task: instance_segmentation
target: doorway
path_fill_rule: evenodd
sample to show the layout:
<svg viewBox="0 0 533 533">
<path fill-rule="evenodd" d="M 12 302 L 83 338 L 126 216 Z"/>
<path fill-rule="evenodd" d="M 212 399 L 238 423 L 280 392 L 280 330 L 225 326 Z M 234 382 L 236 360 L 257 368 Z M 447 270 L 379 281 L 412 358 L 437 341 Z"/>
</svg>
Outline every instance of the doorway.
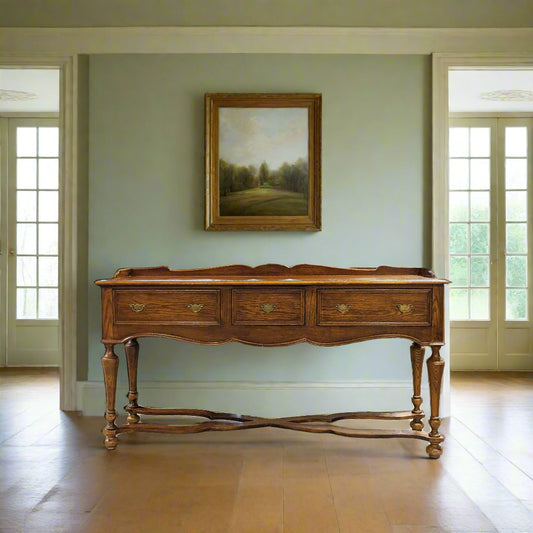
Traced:
<svg viewBox="0 0 533 533">
<path fill-rule="evenodd" d="M 434 268 L 453 281 L 449 291 L 450 347 L 451 370 L 533 370 L 533 339 L 531 328 L 532 230 L 530 223 L 533 203 L 531 190 L 533 123 L 533 73 L 530 60 L 524 57 L 492 58 L 442 54 L 434 58 L 435 75 L 434 130 Z"/>
<path fill-rule="evenodd" d="M 60 85 L 60 69 L 10 68 L 0 68 L 0 89 L 2 96 L 0 100 L 0 211 L 1 215 L 0 234 L 1 251 L 0 260 L 0 280 L 3 306 L 0 310 L 0 366 L 61 366 L 59 323 L 60 282 L 59 277 L 60 248 L 59 243 L 59 212 L 61 141 L 59 117 Z"/>
</svg>

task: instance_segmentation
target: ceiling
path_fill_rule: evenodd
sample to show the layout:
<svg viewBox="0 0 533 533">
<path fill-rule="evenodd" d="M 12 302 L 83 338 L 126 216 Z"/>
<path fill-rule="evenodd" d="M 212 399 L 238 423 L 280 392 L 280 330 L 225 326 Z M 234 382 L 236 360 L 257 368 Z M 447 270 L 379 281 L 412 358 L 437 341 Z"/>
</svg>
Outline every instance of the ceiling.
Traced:
<svg viewBox="0 0 533 533">
<path fill-rule="evenodd" d="M 478 69 L 474 70 L 450 70 L 449 75 L 449 112 L 533 112 L 533 70 L 503 69 Z M 0 68 L 0 112 L 59 112 L 59 69 Z"/>
<path fill-rule="evenodd" d="M 478 69 L 474 70 L 449 70 L 449 112 L 533 112 L 533 69 L 526 70 L 512 69 Z"/>
<path fill-rule="evenodd" d="M 59 112 L 59 83 L 60 73 L 59 69 L 0 68 L 0 112 Z"/>
</svg>

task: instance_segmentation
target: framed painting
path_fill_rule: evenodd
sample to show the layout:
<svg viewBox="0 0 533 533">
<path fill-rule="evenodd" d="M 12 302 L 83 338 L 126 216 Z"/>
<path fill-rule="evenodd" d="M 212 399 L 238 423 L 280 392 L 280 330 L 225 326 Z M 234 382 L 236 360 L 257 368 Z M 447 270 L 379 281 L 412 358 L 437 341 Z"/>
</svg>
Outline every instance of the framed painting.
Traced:
<svg viewBox="0 0 533 533">
<path fill-rule="evenodd" d="M 205 230 L 292 230 L 319 231 L 321 227 L 321 94 L 227 94 L 205 94 L 205 153 L 206 177 Z"/>
</svg>

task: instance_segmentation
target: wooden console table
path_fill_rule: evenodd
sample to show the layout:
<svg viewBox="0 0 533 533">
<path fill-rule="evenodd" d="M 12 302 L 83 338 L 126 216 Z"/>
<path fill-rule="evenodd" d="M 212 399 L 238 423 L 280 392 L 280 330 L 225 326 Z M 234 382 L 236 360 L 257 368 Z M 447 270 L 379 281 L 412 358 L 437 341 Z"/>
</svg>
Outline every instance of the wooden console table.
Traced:
<svg viewBox="0 0 533 533">
<path fill-rule="evenodd" d="M 314 433 L 331 433 L 348 437 L 411 438 L 428 441 L 427 452 L 432 459 L 442 454 L 439 411 L 440 392 L 444 363 L 439 353 L 444 341 L 444 285 L 448 281 L 437 279 L 428 269 L 381 267 L 375 269 L 357 268 L 349 269 L 309 265 L 286 266 L 267 264 L 255 268 L 239 265 L 201 269 L 172 271 L 167 267 L 120 269 L 111 279 L 95 281 L 102 288 L 103 340 L 106 350 L 102 359 L 106 396 L 106 424 L 103 430 L 107 450 L 117 448 L 119 432 L 153 432 L 189 433 L 257 428 L 267 426 Z M 412 410 L 391 412 L 351 412 L 278 418 L 268 418 L 192 409 L 160 409 L 143 407 L 138 404 L 137 373 L 139 337 L 166 337 L 198 344 L 220 344 L 232 341 L 261 346 L 279 346 L 302 342 L 332 346 L 379 338 L 405 338 L 413 341 L 410 351 L 413 381 Z M 127 424 L 117 426 L 115 406 L 118 359 L 113 346 L 122 342 L 125 347 L 129 383 Z M 338 426 L 332 423 L 344 419 L 410 419 L 410 430 L 365 430 Z M 429 433 L 423 430 L 421 383 L 425 346 L 431 346 L 431 355 L 427 360 L 431 412 Z M 140 422 L 140 415 L 180 415 L 205 418 L 203 422 L 179 425 L 165 425 Z"/>
</svg>

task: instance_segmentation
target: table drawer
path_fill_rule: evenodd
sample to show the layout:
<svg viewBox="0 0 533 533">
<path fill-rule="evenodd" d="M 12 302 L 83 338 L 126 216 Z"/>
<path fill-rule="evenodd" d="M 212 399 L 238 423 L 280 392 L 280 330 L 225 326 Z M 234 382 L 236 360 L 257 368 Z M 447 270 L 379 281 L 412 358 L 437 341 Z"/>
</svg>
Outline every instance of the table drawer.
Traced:
<svg viewBox="0 0 533 533">
<path fill-rule="evenodd" d="M 114 290 L 115 314 L 115 320 L 117 324 L 126 323 L 188 324 L 211 325 L 220 324 L 220 290 L 214 290 L 129 290 Z"/>
<path fill-rule="evenodd" d="M 305 294 L 304 289 L 262 289 L 233 289 L 232 294 L 232 324 L 237 325 L 305 325 Z"/>
<path fill-rule="evenodd" d="M 387 324 L 394 325 L 431 325 L 432 312 L 432 289 L 318 289 L 317 325 Z"/>
</svg>

